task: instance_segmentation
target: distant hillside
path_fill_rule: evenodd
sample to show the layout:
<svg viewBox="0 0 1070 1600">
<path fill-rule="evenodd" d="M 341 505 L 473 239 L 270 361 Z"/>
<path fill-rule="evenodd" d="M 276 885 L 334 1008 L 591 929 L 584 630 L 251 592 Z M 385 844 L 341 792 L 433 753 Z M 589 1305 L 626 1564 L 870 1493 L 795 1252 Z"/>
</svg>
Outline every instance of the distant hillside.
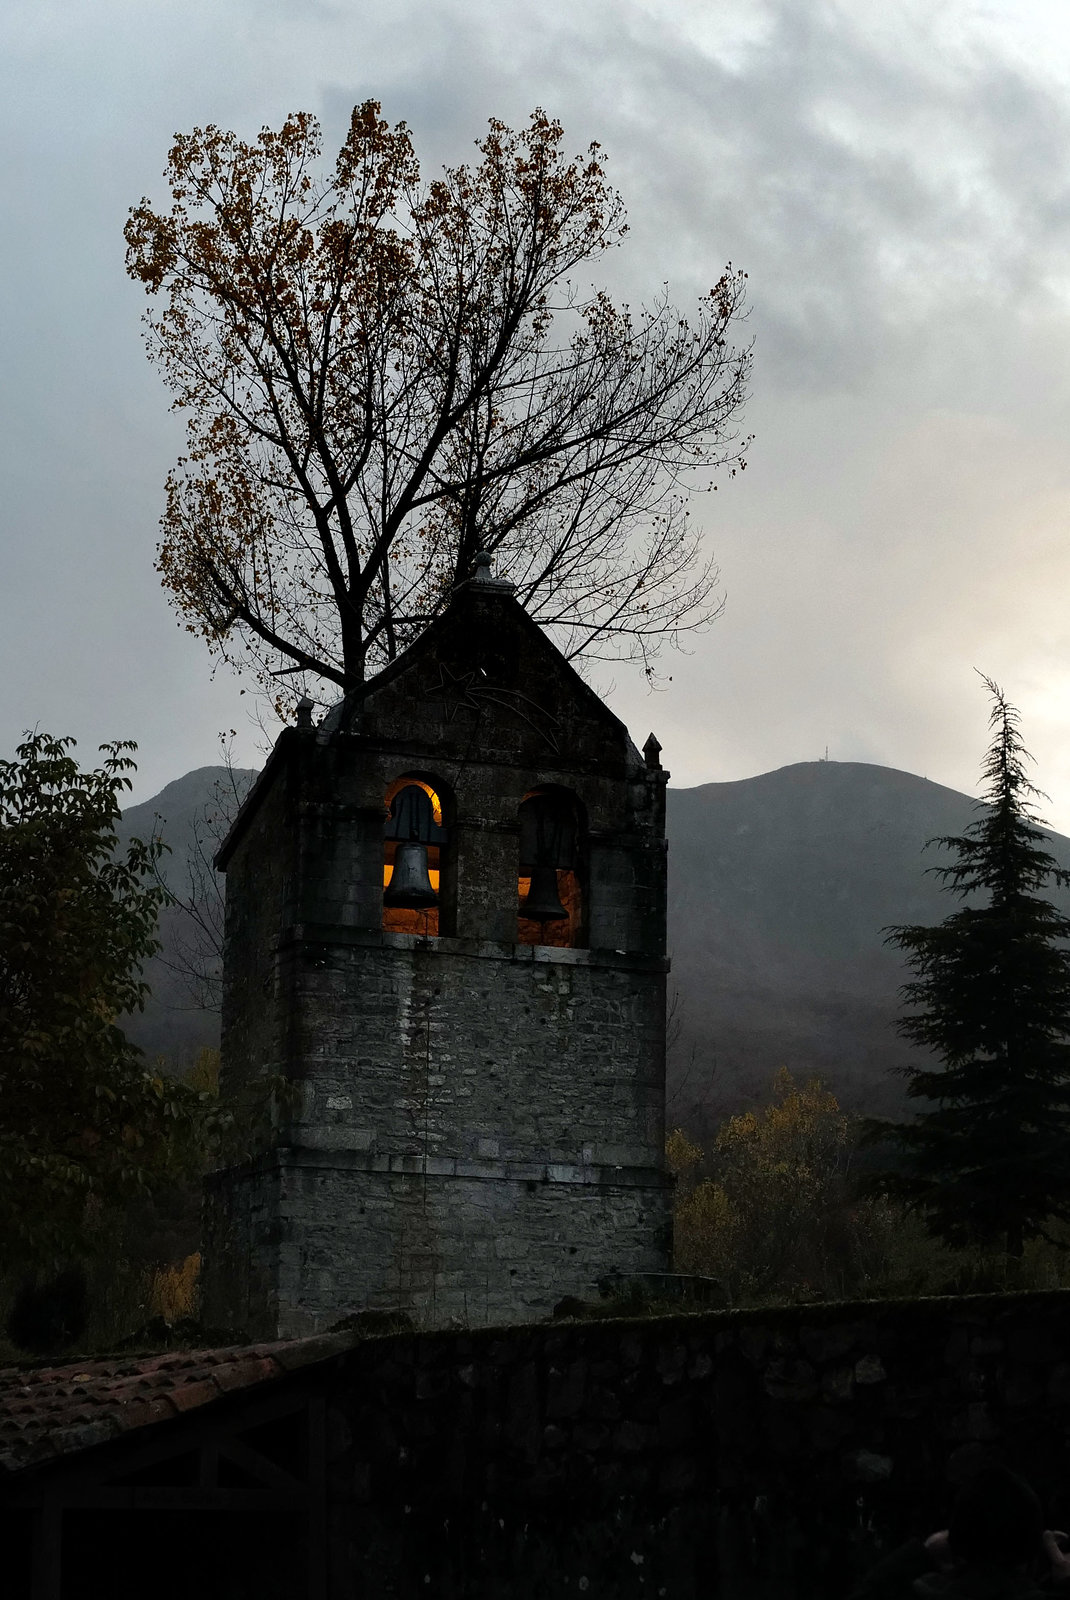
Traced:
<svg viewBox="0 0 1070 1600">
<path fill-rule="evenodd" d="M 119 830 L 120 839 L 162 837 L 170 849 L 160 859 L 160 875 L 177 896 L 188 897 L 194 879 L 200 892 L 212 876 L 209 864 L 218 836 L 257 775 L 253 770 L 214 766 L 198 769 L 173 782 L 148 801 L 125 810 Z M 204 1045 L 218 1045 L 218 1015 L 205 1012 L 198 1003 L 197 986 L 174 967 L 185 965 L 183 952 L 194 933 L 179 911 L 169 908 L 162 913 L 159 934 L 164 950 L 147 965 L 144 975 L 152 990 L 144 1013 L 125 1019 L 124 1030 L 149 1056 L 164 1055 L 177 1065 L 188 1065 Z"/>
<path fill-rule="evenodd" d="M 956 903 L 924 869 L 947 859 L 945 851 L 923 849 L 929 837 L 961 832 L 977 815 L 970 797 L 905 772 L 861 763 L 816 762 L 793 765 L 750 779 L 668 792 L 670 988 L 675 997 L 669 1070 L 669 1118 L 695 1126 L 762 1094 L 781 1064 L 800 1074 L 820 1073 L 852 1110 L 895 1111 L 903 1093 L 891 1069 L 910 1057 L 895 1032 L 903 959 L 883 944 L 882 929 L 892 923 L 941 921 Z M 125 835 L 152 833 L 156 816 L 173 853 L 163 863 L 168 882 L 182 894 L 191 860 L 209 853 L 227 770 L 210 766 L 188 774 L 122 818 Z M 218 1019 L 197 1009 L 182 978 L 169 967 L 182 924 L 173 910 L 164 916 L 161 933 L 166 949 L 146 973 L 154 993 L 144 1016 L 132 1019 L 128 1031 L 147 1051 L 187 1062 L 202 1044 L 218 1042 Z M 1070 840 L 1054 835 L 1052 852 L 1070 868 Z M 234 773 L 237 793 L 244 794 L 256 773 Z M 1070 896 L 1056 897 L 1070 910 Z"/>
<path fill-rule="evenodd" d="M 895 1032 L 899 986 L 906 977 L 902 956 L 884 945 L 882 930 L 892 923 L 936 923 L 958 903 L 925 868 L 950 860 L 947 851 L 923 848 L 929 838 L 962 832 L 977 815 L 975 802 L 966 795 L 902 771 L 861 763 L 800 763 L 749 779 L 669 792 L 671 988 L 678 993 L 679 1036 L 670 1063 L 670 1111 L 687 1120 L 697 1105 L 718 1113 L 763 1090 L 779 1066 L 822 1075 L 849 1108 L 871 1112 L 898 1110 L 903 1089 L 890 1070 L 912 1057 Z M 1052 835 L 1052 854 L 1070 867 L 1070 840 Z M 1070 896 L 1053 895 L 1070 909 Z"/>
</svg>

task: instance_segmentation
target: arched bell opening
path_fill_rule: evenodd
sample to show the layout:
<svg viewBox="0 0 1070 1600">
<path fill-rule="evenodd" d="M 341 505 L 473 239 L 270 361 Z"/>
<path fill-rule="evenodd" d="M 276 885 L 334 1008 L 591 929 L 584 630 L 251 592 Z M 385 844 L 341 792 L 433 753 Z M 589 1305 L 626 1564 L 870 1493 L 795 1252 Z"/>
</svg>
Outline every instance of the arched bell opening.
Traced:
<svg viewBox="0 0 1070 1600">
<path fill-rule="evenodd" d="M 520 825 L 517 940 L 519 944 L 577 948 L 586 942 L 582 884 L 585 832 L 581 807 L 575 795 L 567 789 L 546 786 L 526 795 L 519 808 Z"/>
<path fill-rule="evenodd" d="M 383 902 L 382 926 L 386 930 L 436 938 L 442 931 L 448 905 L 446 890 L 448 829 L 445 824 L 441 786 L 434 780 L 408 773 L 393 781 L 384 795 L 387 813 L 384 829 Z"/>
</svg>

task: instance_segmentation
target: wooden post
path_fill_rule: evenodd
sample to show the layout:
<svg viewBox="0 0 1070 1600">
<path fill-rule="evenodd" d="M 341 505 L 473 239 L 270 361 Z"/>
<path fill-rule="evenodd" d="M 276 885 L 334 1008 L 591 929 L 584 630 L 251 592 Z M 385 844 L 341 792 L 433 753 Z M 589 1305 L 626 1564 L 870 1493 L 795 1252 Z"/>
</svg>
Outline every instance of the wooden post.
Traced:
<svg viewBox="0 0 1070 1600">
<path fill-rule="evenodd" d="M 326 1600 L 327 1592 L 326 1405 L 324 1396 L 314 1393 L 308 1399 L 308 1463 L 307 1480 L 308 1510 L 307 1514 L 308 1600 Z"/>
<path fill-rule="evenodd" d="M 33 1513 L 32 1586 L 32 1600 L 61 1600 L 62 1576 L 62 1507 L 56 1500 L 47 1499 Z"/>
</svg>

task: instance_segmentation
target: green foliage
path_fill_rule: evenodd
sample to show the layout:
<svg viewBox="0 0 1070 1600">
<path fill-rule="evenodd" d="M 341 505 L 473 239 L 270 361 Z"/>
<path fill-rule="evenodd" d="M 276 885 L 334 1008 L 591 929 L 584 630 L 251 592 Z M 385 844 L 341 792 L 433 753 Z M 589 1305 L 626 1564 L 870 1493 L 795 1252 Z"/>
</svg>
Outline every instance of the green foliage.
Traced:
<svg viewBox="0 0 1070 1600">
<path fill-rule="evenodd" d="M 936 927 L 900 926 L 889 929 L 888 940 L 906 952 L 914 977 L 901 992 L 912 1010 L 899 1025 L 904 1038 L 935 1055 L 940 1065 L 905 1067 L 908 1096 L 933 1103 L 910 1123 L 871 1122 L 867 1138 L 887 1142 L 900 1160 L 871 1185 L 921 1213 L 933 1235 L 956 1247 L 1005 1245 L 1008 1255 L 1019 1258 L 1028 1239 L 1053 1238 L 1052 1223 L 1070 1221 L 1070 977 L 1070 921 L 1038 892 L 1050 881 L 1065 886 L 1070 879 L 1044 847 L 1043 823 L 1032 810 L 1031 797 L 1039 793 L 1026 777 L 1027 754 L 1018 731 L 1019 715 L 996 684 L 984 679 L 994 701 L 990 721 L 994 736 L 983 767 L 985 813 L 960 836 L 933 840 L 956 854 L 953 864 L 932 869 L 955 895 L 976 897 Z"/>
<path fill-rule="evenodd" d="M 0 1015 L 0 1219 L 6 1267 L 44 1266 L 90 1250 L 103 1235 L 108 1211 L 196 1166 L 202 1154 L 210 1098 L 150 1067 L 116 1024 L 117 1018 L 144 1005 L 141 965 L 156 950 L 155 923 L 165 893 L 151 872 L 162 845 L 134 840 L 119 853 L 115 829 L 133 761 L 130 742 L 105 744 L 100 769 L 83 772 L 69 752 L 75 741 L 27 733 L 13 760 L 0 762 L 0 981 L 5 1003 Z"/>
</svg>

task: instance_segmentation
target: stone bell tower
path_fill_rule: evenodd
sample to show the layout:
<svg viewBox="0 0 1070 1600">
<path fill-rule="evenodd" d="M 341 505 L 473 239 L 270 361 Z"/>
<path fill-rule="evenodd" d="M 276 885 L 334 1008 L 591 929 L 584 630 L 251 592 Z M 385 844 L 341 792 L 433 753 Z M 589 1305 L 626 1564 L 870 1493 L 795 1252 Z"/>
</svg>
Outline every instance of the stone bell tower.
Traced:
<svg viewBox="0 0 1070 1600">
<path fill-rule="evenodd" d="M 217 857 L 228 878 L 221 1071 L 225 1088 L 261 1111 L 260 1153 L 208 1180 L 205 1317 L 259 1336 L 303 1334 L 360 1308 L 404 1308 L 421 1323 L 518 1321 L 546 1315 L 563 1295 L 592 1296 L 602 1275 L 667 1270 L 670 1186 L 664 1170 L 665 924 L 664 770 L 652 735 L 643 754 L 485 563 L 411 649 L 314 727 L 307 708 L 282 735 Z M 268 1084 L 292 1084 L 272 1127 L 263 1111 Z"/>
</svg>

